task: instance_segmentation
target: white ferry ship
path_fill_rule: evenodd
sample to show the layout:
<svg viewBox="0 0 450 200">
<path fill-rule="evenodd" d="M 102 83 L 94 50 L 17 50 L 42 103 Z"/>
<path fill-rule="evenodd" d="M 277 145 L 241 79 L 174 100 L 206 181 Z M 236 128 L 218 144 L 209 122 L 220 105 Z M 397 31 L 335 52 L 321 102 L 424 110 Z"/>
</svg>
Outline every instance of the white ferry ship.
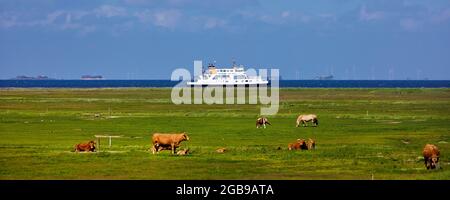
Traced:
<svg viewBox="0 0 450 200">
<path fill-rule="evenodd" d="M 203 71 L 201 75 L 197 77 L 195 77 L 193 82 L 188 82 L 187 84 L 192 86 L 199 85 L 208 85 L 212 86 L 217 85 L 264 85 L 268 84 L 268 80 L 263 80 L 261 76 L 250 76 L 245 73 L 244 66 L 237 66 L 234 61 L 232 68 L 217 68 L 213 64 L 209 64 L 207 70 L 201 70 Z"/>
</svg>

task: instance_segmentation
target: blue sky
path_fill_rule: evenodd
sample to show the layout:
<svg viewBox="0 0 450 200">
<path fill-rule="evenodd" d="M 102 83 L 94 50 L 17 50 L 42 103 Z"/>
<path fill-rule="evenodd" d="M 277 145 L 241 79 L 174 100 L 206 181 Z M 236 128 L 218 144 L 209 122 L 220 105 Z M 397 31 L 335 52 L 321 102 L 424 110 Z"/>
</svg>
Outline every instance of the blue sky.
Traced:
<svg viewBox="0 0 450 200">
<path fill-rule="evenodd" d="M 230 66 L 233 58 L 240 64 L 255 68 L 278 68 L 283 79 L 311 79 L 319 75 L 333 74 L 338 79 L 450 79 L 450 0 L 345 0 L 316 0 L 312 1 L 294 0 L 281 1 L 235 0 L 198 1 L 192 0 L 77 0 L 0 0 L 0 80 L 22 75 L 34 76 L 41 75 L 65 79 L 79 79 L 82 74 L 102 75 L 107 79 L 169 79 L 173 69 L 183 67 L 193 71 L 193 59 L 202 59 L 204 63 L 216 61 L 218 66 Z"/>
</svg>

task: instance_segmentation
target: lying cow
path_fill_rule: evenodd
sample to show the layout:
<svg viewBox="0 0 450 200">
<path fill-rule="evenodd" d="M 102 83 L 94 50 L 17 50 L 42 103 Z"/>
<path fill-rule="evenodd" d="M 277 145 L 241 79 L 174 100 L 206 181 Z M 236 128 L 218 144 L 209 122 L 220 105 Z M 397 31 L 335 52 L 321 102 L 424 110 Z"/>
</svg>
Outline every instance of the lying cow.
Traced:
<svg viewBox="0 0 450 200">
<path fill-rule="evenodd" d="M 425 165 L 427 169 L 435 169 L 438 165 L 438 164 L 440 153 L 439 149 L 434 145 L 430 144 L 426 144 L 423 150 L 423 153 Z"/>
<path fill-rule="evenodd" d="M 224 153 L 228 150 L 225 148 L 219 148 L 215 150 L 217 151 L 215 152 L 220 153 Z"/>
<path fill-rule="evenodd" d="M 296 127 L 299 127 L 301 123 L 303 127 L 304 126 L 307 126 L 307 123 L 305 122 L 312 122 L 313 125 L 316 126 L 318 125 L 318 119 L 316 115 L 314 114 L 309 114 L 307 115 L 299 115 L 296 122 Z"/>
<path fill-rule="evenodd" d="M 259 117 L 256 121 L 256 128 L 260 128 L 262 125 L 265 129 L 266 128 L 266 124 L 271 125 L 267 118 L 265 117 L 261 117 L 260 119 Z"/>
<path fill-rule="evenodd" d="M 168 134 L 154 133 L 152 137 L 152 141 L 153 145 L 152 149 L 154 154 L 162 150 L 172 150 L 172 154 L 175 154 L 177 146 L 178 147 L 179 147 L 181 142 L 190 140 L 189 139 L 189 138 L 185 132 L 178 134 Z"/>
<path fill-rule="evenodd" d="M 189 149 L 183 149 L 185 150 L 181 150 L 177 152 L 177 155 L 187 155 L 189 153 Z"/>
<path fill-rule="evenodd" d="M 313 139 L 309 138 L 307 144 L 307 148 L 308 150 L 312 150 L 315 149 L 315 141 Z"/>
<path fill-rule="evenodd" d="M 84 151 L 89 152 L 94 152 L 96 147 L 95 146 L 96 143 L 93 141 L 88 141 L 90 142 L 77 144 L 75 146 L 75 152 L 80 152 Z"/>
<path fill-rule="evenodd" d="M 304 139 L 297 139 L 297 141 L 293 143 L 288 144 L 288 149 L 291 150 L 299 150 L 299 149 L 303 150 L 307 150 L 308 148 L 306 143 Z"/>
</svg>

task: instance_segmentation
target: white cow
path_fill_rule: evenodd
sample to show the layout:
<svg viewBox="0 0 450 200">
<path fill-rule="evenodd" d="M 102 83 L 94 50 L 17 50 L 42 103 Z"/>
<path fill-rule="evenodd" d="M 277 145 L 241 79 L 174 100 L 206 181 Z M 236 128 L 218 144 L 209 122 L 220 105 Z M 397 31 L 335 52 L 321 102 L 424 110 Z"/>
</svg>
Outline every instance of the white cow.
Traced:
<svg viewBox="0 0 450 200">
<path fill-rule="evenodd" d="M 307 126 L 307 123 L 305 122 L 309 122 L 311 121 L 316 127 L 318 124 L 318 120 L 316 115 L 314 114 L 308 114 L 306 115 L 299 115 L 296 122 L 296 127 L 299 127 L 300 123 L 304 126 Z"/>
</svg>

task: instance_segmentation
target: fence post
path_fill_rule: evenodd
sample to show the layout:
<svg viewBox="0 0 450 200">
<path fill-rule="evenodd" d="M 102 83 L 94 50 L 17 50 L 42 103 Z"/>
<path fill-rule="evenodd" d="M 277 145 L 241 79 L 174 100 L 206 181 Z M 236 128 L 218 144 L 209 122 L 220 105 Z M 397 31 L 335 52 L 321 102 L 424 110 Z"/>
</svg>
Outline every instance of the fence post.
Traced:
<svg viewBox="0 0 450 200">
<path fill-rule="evenodd" d="M 99 153 L 100 151 L 100 139 L 101 138 L 97 137 L 98 151 Z"/>
</svg>

